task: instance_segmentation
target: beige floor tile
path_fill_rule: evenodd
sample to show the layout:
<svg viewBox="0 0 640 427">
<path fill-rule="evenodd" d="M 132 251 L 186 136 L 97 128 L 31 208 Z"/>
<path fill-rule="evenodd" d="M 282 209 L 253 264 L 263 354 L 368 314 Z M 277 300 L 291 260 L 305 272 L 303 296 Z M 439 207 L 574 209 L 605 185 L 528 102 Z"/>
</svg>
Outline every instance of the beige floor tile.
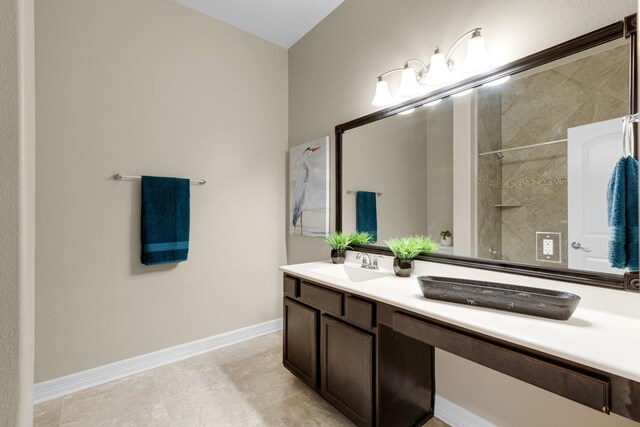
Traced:
<svg viewBox="0 0 640 427">
<path fill-rule="evenodd" d="M 86 390 L 38 405 L 34 409 L 34 425 L 40 427 L 74 426 L 91 427 L 115 426 L 124 427 L 149 427 L 180 426 L 185 427 L 216 426 L 269 427 L 312 426 L 331 427 L 354 426 L 349 420 L 282 366 L 282 342 L 281 331 L 171 364 L 146 372 Z M 425 427 L 449 427 L 439 420 L 433 419 Z"/>
<path fill-rule="evenodd" d="M 151 372 L 145 372 L 75 393 L 66 397 L 64 403 L 61 420 L 61 426 L 67 427 L 78 426 L 95 426 L 138 411 L 142 409 L 151 402 L 157 402 L 161 399 Z"/>
<path fill-rule="evenodd" d="M 204 387 L 210 384 L 218 382 L 224 379 L 224 375 L 220 370 L 214 360 L 211 360 L 211 356 L 205 354 L 160 367 L 152 370 L 153 377 L 163 398 L 167 398 L 194 389 Z"/>
<path fill-rule="evenodd" d="M 142 409 L 132 414 L 118 418 L 111 423 L 110 426 L 115 427 L 171 427 L 173 424 L 163 403 L 159 401 L 158 403 L 146 406 Z"/>
<path fill-rule="evenodd" d="M 260 413 L 232 383 L 221 382 L 217 384 L 213 384 L 165 399 L 165 405 L 170 416 L 176 425 L 183 426 L 231 426 L 242 425 L 243 420 L 259 415 Z"/>
<path fill-rule="evenodd" d="M 263 410 L 258 413 L 253 415 L 248 418 L 241 420 L 239 425 L 243 427 L 289 427 L 282 423 L 276 414 L 268 410 Z"/>
<path fill-rule="evenodd" d="M 274 404 L 268 407 L 286 426 L 323 427 L 350 427 L 355 425 L 352 422 L 312 391 L 308 390 L 299 393 L 289 398 Z"/>
<path fill-rule="evenodd" d="M 425 424 L 424 423 L 423 427 L 451 427 L 450 425 L 444 422 L 439 419 L 434 417 Z"/>
<path fill-rule="evenodd" d="M 60 397 L 34 406 L 34 427 L 59 427 L 63 406 L 64 398 Z"/>
</svg>

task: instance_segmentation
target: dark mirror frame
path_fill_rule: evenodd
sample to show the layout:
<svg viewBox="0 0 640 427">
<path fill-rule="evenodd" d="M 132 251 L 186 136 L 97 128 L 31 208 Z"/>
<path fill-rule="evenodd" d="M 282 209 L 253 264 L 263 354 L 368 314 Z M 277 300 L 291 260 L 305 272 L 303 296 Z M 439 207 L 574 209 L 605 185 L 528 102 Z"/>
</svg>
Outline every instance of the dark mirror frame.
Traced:
<svg viewBox="0 0 640 427">
<path fill-rule="evenodd" d="M 343 160 L 342 156 L 343 132 L 392 116 L 402 111 L 434 101 L 468 89 L 476 88 L 486 83 L 534 68 L 623 37 L 630 39 L 630 114 L 638 113 L 636 76 L 637 70 L 637 40 L 636 35 L 637 15 L 633 14 L 620 21 L 507 64 L 491 71 L 436 90 L 423 97 L 413 99 L 336 126 L 335 131 L 336 152 L 335 169 L 336 213 L 336 231 L 342 231 L 342 182 Z M 424 254 L 415 258 L 420 260 L 530 276 L 622 290 L 638 291 L 638 273 L 627 273 L 623 276 L 619 275 L 564 268 L 541 266 L 504 261 L 439 254 Z M 389 249 L 374 245 L 354 246 L 354 250 L 383 255 L 393 255 Z M 634 138 L 634 154 L 638 157 L 638 138 Z M 637 135 L 637 125 L 634 125 L 634 134 Z"/>
</svg>

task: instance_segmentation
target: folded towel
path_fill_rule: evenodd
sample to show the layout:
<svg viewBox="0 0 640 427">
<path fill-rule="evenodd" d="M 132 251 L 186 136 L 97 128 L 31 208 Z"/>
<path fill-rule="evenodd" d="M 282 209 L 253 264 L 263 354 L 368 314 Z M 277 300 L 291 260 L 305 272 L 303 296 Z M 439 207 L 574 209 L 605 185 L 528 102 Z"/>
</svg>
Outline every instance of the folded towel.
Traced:
<svg viewBox="0 0 640 427">
<path fill-rule="evenodd" d="M 143 176 L 142 181 L 141 220 L 142 242 L 142 249 L 141 262 L 146 265 L 175 263 L 187 260 L 188 252 L 190 217 L 190 183 L 189 179 L 170 178 Z"/>
<path fill-rule="evenodd" d="M 639 271 L 639 249 L 638 226 L 638 217 L 639 213 L 638 208 L 638 161 L 630 155 L 626 160 L 626 226 L 627 230 L 626 235 L 627 265 L 630 271 Z"/>
<path fill-rule="evenodd" d="M 377 221 L 376 198 L 376 193 L 374 192 L 358 191 L 356 195 L 356 228 L 357 232 L 368 232 L 372 237 L 371 243 L 375 243 L 377 240 Z"/>
<path fill-rule="evenodd" d="M 638 271 L 639 267 L 638 210 L 638 165 L 637 160 L 630 156 L 621 158 L 616 164 L 607 188 L 608 216 L 608 224 L 610 228 L 609 261 L 612 267 L 624 269 L 628 267 L 630 271 Z"/>
<path fill-rule="evenodd" d="M 608 258 L 612 267 L 617 268 L 625 268 L 627 264 L 627 255 L 625 247 L 626 241 L 626 158 L 622 157 L 616 163 L 611 177 L 609 181 L 607 191 L 608 213 L 608 224 L 610 228 L 610 237 Z"/>
</svg>

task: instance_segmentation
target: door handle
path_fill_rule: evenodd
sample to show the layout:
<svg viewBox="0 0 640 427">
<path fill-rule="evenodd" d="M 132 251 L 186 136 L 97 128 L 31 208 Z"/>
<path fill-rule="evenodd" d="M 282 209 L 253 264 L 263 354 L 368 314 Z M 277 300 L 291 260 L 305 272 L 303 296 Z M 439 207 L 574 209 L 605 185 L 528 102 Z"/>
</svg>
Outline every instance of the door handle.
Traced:
<svg viewBox="0 0 640 427">
<path fill-rule="evenodd" d="M 579 242 L 575 242 L 575 241 L 571 243 L 571 247 L 574 249 L 579 250 L 581 250 L 585 252 L 589 252 L 591 251 L 590 248 L 586 247 L 583 247 Z"/>
</svg>

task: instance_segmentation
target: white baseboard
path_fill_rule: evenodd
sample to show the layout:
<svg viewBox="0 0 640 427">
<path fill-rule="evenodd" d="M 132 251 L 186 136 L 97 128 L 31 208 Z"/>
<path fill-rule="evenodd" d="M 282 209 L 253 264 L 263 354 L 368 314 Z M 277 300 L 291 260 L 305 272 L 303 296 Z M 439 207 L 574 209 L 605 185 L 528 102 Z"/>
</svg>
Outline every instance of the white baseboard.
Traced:
<svg viewBox="0 0 640 427">
<path fill-rule="evenodd" d="M 497 427 L 497 426 L 475 414 L 441 396 L 436 393 L 435 400 L 435 415 L 437 418 L 454 427 Z"/>
<path fill-rule="evenodd" d="M 34 404 L 39 403 L 125 377 L 213 350 L 270 333 L 282 329 L 282 318 L 273 320 L 220 334 L 210 337 L 127 359 L 35 384 L 34 389 Z"/>
</svg>

